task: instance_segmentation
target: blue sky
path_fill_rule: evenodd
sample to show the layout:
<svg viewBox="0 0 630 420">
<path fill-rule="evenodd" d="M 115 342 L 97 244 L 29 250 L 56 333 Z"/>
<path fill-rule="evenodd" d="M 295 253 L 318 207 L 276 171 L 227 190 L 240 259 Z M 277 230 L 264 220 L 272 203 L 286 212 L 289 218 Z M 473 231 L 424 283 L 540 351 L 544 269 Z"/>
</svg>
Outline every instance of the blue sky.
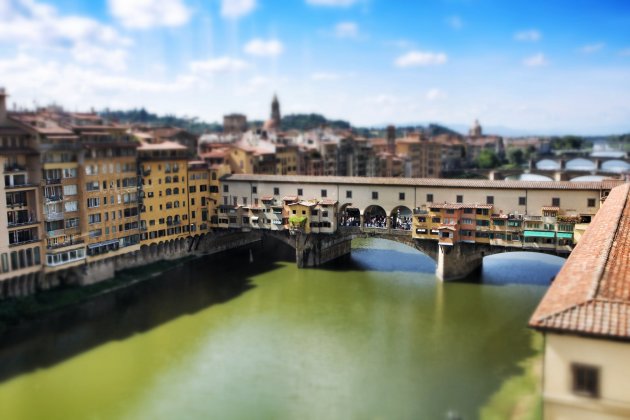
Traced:
<svg viewBox="0 0 630 420">
<path fill-rule="evenodd" d="M 435 122 L 454 125 L 469 124 L 478 117 L 484 126 L 502 126 L 542 133 L 606 134 L 630 131 L 630 1 L 532 1 L 448 0 L 437 1 L 379 0 L 0 0 L 0 82 L 12 95 L 8 102 L 30 107 L 55 102 L 73 110 L 144 107 L 155 112 L 194 116 L 218 122 L 226 112 L 243 112 L 251 119 L 267 119 L 272 94 L 278 92 L 283 113 L 314 112 L 364 125 Z"/>
</svg>

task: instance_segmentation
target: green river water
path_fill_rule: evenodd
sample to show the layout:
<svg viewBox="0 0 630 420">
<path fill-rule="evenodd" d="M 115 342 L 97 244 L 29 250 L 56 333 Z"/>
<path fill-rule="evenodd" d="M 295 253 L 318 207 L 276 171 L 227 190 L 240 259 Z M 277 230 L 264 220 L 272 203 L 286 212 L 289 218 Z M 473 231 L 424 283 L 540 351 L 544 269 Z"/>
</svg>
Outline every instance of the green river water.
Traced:
<svg viewBox="0 0 630 420">
<path fill-rule="evenodd" d="M 39 322 L 19 342 L 4 338 L 0 350 L 0 419 L 394 419 L 501 418 L 506 411 L 493 411 L 495 405 L 516 404 L 509 398 L 537 400 L 533 391 L 514 385 L 529 374 L 523 363 L 540 357 L 533 332 L 525 328 L 528 319 L 563 260 L 538 254 L 509 254 L 485 259 L 481 282 L 441 284 L 434 275 L 435 264 L 429 258 L 404 246 L 381 240 L 355 241 L 352 257 L 321 268 L 300 270 L 285 258 L 274 259 L 267 253 L 273 245 L 255 249 L 253 264 L 247 252 L 190 261 L 137 286 L 84 304 Z"/>
</svg>

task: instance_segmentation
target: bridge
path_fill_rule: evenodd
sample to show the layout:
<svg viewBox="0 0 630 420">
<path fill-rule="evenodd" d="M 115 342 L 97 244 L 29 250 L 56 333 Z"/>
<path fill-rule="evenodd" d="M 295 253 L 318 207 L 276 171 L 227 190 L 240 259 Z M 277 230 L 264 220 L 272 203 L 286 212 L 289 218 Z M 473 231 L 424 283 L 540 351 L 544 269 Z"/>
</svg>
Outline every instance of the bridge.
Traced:
<svg viewBox="0 0 630 420">
<path fill-rule="evenodd" d="M 527 168 L 500 169 L 490 171 L 488 177 L 492 180 L 500 180 L 513 177 L 518 176 L 524 173 L 528 174 L 544 176 L 550 180 L 561 181 L 570 180 L 587 175 L 605 175 L 609 176 L 622 175 L 630 172 L 630 164 L 626 157 L 622 159 L 615 157 L 580 157 L 572 159 L 554 158 L 546 158 L 538 161 L 530 160 Z"/>
<path fill-rule="evenodd" d="M 425 253 L 437 262 L 436 275 L 444 281 L 461 279 L 480 267 L 484 256 L 518 250 L 527 250 L 563 255 L 570 253 L 574 243 L 613 187 L 623 182 L 619 181 L 589 182 L 544 182 L 326 177 L 251 175 L 229 175 L 222 179 L 224 204 L 220 206 L 214 223 L 223 228 L 262 238 L 271 237 L 286 243 L 296 249 L 296 261 L 299 267 L 316 266 L 350 253 L 351 240 L 358 237 L 377 237 L 403 243 Z"/>
</svg>

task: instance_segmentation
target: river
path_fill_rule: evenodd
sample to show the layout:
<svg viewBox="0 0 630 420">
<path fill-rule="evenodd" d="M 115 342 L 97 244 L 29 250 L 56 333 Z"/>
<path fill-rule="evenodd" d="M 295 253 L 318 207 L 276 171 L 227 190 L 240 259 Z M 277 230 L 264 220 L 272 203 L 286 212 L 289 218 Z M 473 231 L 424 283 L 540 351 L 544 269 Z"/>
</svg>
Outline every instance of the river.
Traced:
<svg viewBox="0 0 630 420">
<path fill-rule="evenodd" d="M 255 250 L 250 264 L 248 252 L 194 260 L 126 290 L 103 297 L 35 323 L 28 338 L 16 344 L 6 337 L 0 346 L 0 418 L 8 420 L 39 419 L 420 419 L 504 417 L 506 401 L 536 400 L 535 392 L 517 384 L 531 382 L 526 364 L 541 359 L 534 332 L 526 328 L 526 322 L 564 260 L 539 254 L 507 254 L 486 258 L 479 283 L 441 283 L 434 277 L 435 263 L 415 250 L 383 240 L 356 240 L 351 257 L 321 268 L 298 270 L 288 254 L 270 244 Z"/>
</svg>

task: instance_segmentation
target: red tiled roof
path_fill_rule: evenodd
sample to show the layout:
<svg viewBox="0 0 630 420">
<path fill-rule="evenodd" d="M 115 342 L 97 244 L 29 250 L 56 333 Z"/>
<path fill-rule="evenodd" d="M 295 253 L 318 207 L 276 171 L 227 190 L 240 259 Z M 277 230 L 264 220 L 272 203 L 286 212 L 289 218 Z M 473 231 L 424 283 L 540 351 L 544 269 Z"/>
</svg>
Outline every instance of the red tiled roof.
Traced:
<svg viewBox="0 0 630 420">
<path fill-rule="evenodd" d="M 282 201 L 296 201 L 298 198 L 298 196 L 284 196 L 282 199 Z"/>
<path fill-rule="evenodd" d="M 630 339 L 630 184 L 624 184 L 613 189 L 544 297 L 530 320 L 529 325 L 535 329 L 568 332 L 584 335 L 612 337 L 626 340 Z"/>
<path fill-rule="evenodd" d="M 322 205 L 335 205 L 339 202 L 337 200 L 327 199 L 323 199 L 325 200 L 321 200 L 319 204 Z"/>
<path fill-rule="evenodd" d="M 268 201 L 273 200 L 273 196 L 262 196 L 261 199 L 263 201 Z"/>
</svg>

